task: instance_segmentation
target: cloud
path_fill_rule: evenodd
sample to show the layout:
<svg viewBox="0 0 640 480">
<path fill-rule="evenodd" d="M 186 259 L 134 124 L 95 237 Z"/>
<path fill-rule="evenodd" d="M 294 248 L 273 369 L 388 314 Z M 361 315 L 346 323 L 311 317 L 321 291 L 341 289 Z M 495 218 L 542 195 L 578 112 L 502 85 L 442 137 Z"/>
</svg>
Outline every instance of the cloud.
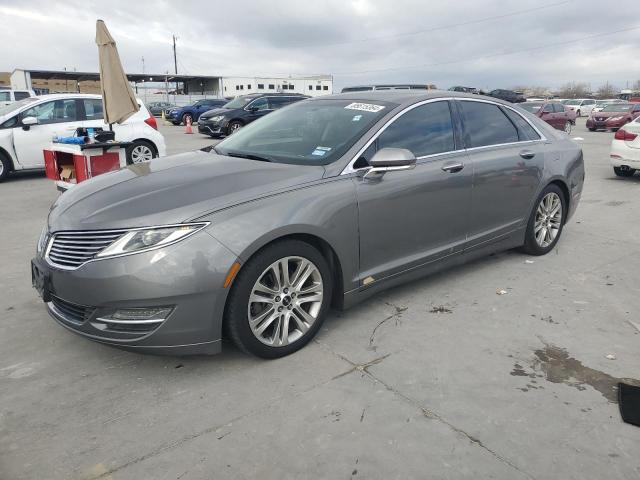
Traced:
<svg viewBox="0 0 640 480">
<path fill-rule="evenodd" d="M 510 87 L 516 84 L 558 86 L 569 81 L 585 81 L 596 86 L 606 81 L 621 87 L 638 79 L 640 28 L 597 37 L 593 35 L 637 27 L 633 16 L 620 13 L 636 8 L 631 0 L 618 0 L 614 9 L 594 0 L 486 0 L 482 1 L 332 0 L 316 2 L 251 0 L 243 2 L 147 1 L 113 0 L 99 4 L 75 0 L 56 5 L 40 0 L 18 3 L 0 0 L 0 14 L 4 20 L 0 41 L 6 47 L 0 60 L 0 70 L 23 68 L 97 70 L 97 51 L 94 41 L 96 18 L 104 19 L 117 42 L 126 71 L 140 73 L 144 55 L 146 72 L 158 74 L 173 70 L 171 35 L 178 35 L 179 73 L 215 75 L 333 74 L 337 89 L 348 84 L 382 82 L 414 82 L 435 83 L 439 86 L 466 85 L 488 88 Z"/>
</svg>

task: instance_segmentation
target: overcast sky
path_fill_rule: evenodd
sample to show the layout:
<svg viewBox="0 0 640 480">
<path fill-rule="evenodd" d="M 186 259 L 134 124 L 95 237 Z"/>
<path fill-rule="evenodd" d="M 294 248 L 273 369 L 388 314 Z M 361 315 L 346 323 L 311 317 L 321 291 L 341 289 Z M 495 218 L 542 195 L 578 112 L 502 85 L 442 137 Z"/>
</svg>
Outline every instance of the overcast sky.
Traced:
<svg viewBox="0 0 640 480">
<path fill-rule="evenodd" d="M 314 0 L 173 1 L 113 0 L 98 2 L 67 0 L 57 5 L 50 1 L 0 1 L 0 46 L 0 71 L 11 71 L 15 68 L 97 71 L 97 49 L 94 42 L 96 18 L 104 19 L 116 41 L 126 72 L 141 73 L 143 56 L 147 73 L 173 72 L 171 35 L 178 35 L 178 73 L 212 75 L 272 75 L 333 74 L 336 89 L 349 84 L 393 82 L 434 83 L 443 89 L 456 84 L 497 89 L 526 84 L 556 87 L 571 80 L 589 82 L 594 89 L 606 80 L 622 88 L 640 78 L 640 23 L 636 1 L 555 0 Z"/>
</svg>

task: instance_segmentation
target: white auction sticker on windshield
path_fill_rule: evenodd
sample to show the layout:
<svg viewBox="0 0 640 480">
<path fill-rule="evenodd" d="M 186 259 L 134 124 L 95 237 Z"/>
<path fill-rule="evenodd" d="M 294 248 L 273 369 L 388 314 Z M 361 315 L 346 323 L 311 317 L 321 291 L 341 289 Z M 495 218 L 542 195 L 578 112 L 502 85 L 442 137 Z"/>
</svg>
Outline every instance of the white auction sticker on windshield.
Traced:
<svg viewBox="0 0 640 480">
<path fill-rule="evenodd" d="M 352 103 L 344 107 L 346 109 L 356 110 L 376 113 L 384 109 L 386 106 L 372 104 L 362 103 Z"/>
</svg>

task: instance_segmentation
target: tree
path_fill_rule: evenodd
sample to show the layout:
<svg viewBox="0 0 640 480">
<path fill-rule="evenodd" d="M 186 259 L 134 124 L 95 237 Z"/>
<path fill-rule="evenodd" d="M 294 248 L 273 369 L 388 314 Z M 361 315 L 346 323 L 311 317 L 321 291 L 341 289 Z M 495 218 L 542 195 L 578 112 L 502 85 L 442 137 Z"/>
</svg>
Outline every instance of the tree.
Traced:
<svg viewBox="0 0 640 480">
<path fill-rule="evenodd" d="M 590 94 L 588 84 L 583 82 L 570 82 L 560 87 L 558 94 L 560 97 L 569 98 L 581 98 L 586 96 Z"/>
<path fill-rule="evenodd" d="M 608 81 L 599 87 L 597 91 L 597 96 L 602 99 L 609 98 L 614 98 L 618 92 L 618 88 L 612 85 Z"/>
</svg>

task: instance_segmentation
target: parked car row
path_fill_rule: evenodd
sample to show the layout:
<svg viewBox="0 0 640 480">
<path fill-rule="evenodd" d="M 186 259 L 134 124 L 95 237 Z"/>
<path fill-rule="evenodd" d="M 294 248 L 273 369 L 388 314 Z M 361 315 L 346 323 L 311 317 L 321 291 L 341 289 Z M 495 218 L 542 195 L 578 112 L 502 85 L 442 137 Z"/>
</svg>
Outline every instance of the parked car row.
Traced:
<svg viewBox="0 0 640 480">
<path fill-rule="evenodd" d="M 80 94 L 53 94 L 31 97 L 0 107 L 0 181 L 4 179 L 13 171 L 45 168 L 43 152 L 55 136 L 73 136 L 79 127 L 109 129 L 103 118 L 102 98 L 98 95 Z M 120 125 L 115 123 L 113 127 L 117 141 L 132 142 L 126 152 L 128 163 L 135 163 L 165 155 L 165 143 L 163 135 L 157 131 L 156 119 L 151 115 L 142 102 L 138 100 L 140 110 Z"/>
</svg>

